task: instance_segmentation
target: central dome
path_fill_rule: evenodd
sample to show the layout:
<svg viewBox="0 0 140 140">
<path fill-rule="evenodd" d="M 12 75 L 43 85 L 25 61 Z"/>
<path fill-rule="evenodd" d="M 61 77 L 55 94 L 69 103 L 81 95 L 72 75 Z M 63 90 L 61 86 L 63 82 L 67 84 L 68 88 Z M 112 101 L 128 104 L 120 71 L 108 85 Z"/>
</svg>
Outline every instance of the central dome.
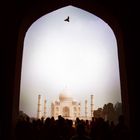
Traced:
<svg viewBox="0 0 140 140">
<path fill-rule="evenodd" d="M 72 101 L 72 97 L 70 96 L 70 92 L 67 88 L 65 89 L 60 92 L 59 99 L 61 101 Z"/>
</svg>

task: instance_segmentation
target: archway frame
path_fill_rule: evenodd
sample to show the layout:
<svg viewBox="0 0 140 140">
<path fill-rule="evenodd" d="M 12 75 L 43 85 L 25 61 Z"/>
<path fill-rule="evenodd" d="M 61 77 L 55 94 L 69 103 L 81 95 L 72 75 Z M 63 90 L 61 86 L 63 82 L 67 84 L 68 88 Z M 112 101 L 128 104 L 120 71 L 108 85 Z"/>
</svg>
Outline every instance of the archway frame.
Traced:
<svg viewBox="0 0 140 140">
<path fill-rule="evenodd" d="M 87 1 L 87 2 L 80 0 L 78 1 L 80 2 L 63 2 L 49 2 L 44 4 L 43 2 L 42 4 L 35 6 L 37 7 L 32 7 L 32 9 L 26 13 L 24 19 L 23 18 L 19 28 L 19 33 L 17 47 L 16 65 L 15 72 L 15 82 L 13 102 L 12 111 L 12 128 L 14 128 L 16 123 L 17 118 L 19 109 L 19 104 L 20 88 L 21 70 L 22 62 L 23 48 L 24 38 L 27 31 L 33 22 L 34 22 L 42 16 L 53 11 L 63 7 L 70 6 L 68 5 L 74 6 L 78 8 L 80 8 L 97 16 L 106 22 L 112 29 L 116 37 L 118 49 L 119 68 L 120 74 L 121 93 L 123 114 L 124 114 L 126 121 L 129 127 L 130 123 L 129 116 L 130 118 L 129 109 L 129 105 L 127 87 L 127 81 L 126 77 L 125 60 L 124 50 L 123 39 L 123 34 L 121 28 L 117 19 L 111 14 L 110 10 L 95 3 L 91 1 Z"/>
<path fill-rule="evenodd" d="M 66 106 L 65 107 L 64 105 L 63 109 L 62 113 L 63 111 L 63 116 L 66 117 L 70 117 L 70 108 Z"/>
</svg>

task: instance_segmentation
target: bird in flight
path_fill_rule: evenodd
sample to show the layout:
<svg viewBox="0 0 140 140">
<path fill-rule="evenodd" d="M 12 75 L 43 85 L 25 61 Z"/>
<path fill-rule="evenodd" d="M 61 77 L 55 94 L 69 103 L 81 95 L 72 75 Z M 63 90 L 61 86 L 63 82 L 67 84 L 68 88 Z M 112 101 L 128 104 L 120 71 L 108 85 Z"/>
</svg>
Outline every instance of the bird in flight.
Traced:
<svg viewBox="0 0 140 140">
<path fill-rule="evenodd" d="M 69 16 L 63 21 L 65 21 L 69 22 L 70 21 Z"/>
</svg>

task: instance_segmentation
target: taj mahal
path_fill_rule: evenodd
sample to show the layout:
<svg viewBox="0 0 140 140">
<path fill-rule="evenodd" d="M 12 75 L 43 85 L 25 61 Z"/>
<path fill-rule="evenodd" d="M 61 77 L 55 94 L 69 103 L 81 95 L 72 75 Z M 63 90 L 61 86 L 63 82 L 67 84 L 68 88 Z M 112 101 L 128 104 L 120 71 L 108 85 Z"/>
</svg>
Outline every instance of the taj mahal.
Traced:
<svg viewBox="0 0 140 140">
<path fill-rule="evenodd" d="M 59 115 L 60 115 L 66 119 L 68 119 L 75 120 L 77 117 L 81 119 L 87 120 L 91 120 L 93 116 L 93 95 L 91 95 L 91 99 L 90 104 L 91 112 L 88 112 L 88 102 L 89 101 L 85 100 L 84 107 L 84 112 L 85 112 L 84 116 L 82 115 L 81 114 L 81 103 L 73 99 L 70 95 L 67 90 L 66 91 L 65 89 L 61 91 L 59 95 L 59 99 L 52 101 L 51 106 L 51 116 L 55 118 L 56 119 L 57 119 Z M 39 119 L 43 117 L 44 118 L 48 117 L 47 116 L 46 107 L 47 109 L 46 105 L 47 101 L 45 98 L 44 101 L 43 111 L 42 113 L 41 106 L 41 95 L 38 95 L 38 103 L 37 108 L 38 106 L 37 113 L 37 118 L 39 118 Z"/>
</svg>

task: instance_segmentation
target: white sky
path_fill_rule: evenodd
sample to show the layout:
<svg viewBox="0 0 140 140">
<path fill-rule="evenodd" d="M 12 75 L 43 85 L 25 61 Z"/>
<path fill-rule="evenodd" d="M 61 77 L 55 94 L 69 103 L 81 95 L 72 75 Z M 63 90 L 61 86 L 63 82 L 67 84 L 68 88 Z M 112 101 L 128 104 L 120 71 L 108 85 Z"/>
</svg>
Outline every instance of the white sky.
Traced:
<svg viewBox="0 0 140 140">
<path fill-rule="evenodd" d="M 52 12 L 40 18 L 31 25 L 26 34 L 24 42 L 23 58 L 22 65 L 22 70 L 20 92 L 20 110 L 22 110 L 30 116 L 36 117 L 37 113 L 37 102 L 38 94 L 42 94 L 42 100 L 45 96 L 47 100 L 47 112 L 50 117 L 50 106 L 52 101 L 59 98 L 59 94 L 66 86 L 70 91 L 71 96 L 82 104 L 82 115 L 84 115 L 84 102 L 87 98 L 89 106 L 90 104 L 90 95 L 93 94 L 94 96 L 94 109 L 101 107 L 106 103 L 110 102 L 114 103 L 121 102 L 121 98 L 119 70 L 118 62 L 117 45 L 116 39 L 114 34 L 111 28 L 102 20 L 96 16 L 90 13 L 72 6 L 68 6 Z M 70 22 L 65 22 L 64 20 L 68 15 L 70 18 Z M 90 111 L 90 106 L 89 107 L 89 113 Z"/>
</svg>

